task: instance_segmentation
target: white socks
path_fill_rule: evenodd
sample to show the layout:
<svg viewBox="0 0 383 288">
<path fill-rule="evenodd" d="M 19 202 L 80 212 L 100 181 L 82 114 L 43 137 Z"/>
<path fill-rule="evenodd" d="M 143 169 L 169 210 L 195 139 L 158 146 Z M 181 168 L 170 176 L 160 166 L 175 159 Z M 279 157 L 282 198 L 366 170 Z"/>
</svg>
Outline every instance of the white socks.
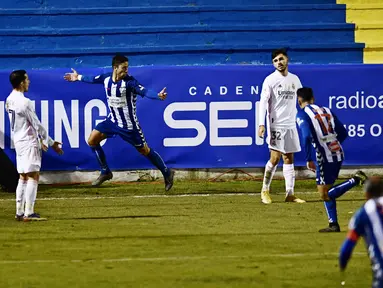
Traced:
<svg viewBox="0 0 383 288">
<path fill-rule="evenodd" d="M 295 176 L 294 164 L 283 164 L 283 173 L 285 180 L 286 191 L 286 195 L 294 195 Z"/>
<path fill-rule="evenodd" d="M 266 163 L 264 176 L 263 183 L 262 191 L 269 190 L 272 179 L 276 171 L 277 167 L 277 165 L 275 166 L 274 167 L 270 161 L 269 161 Z"/>
<path fill-rule="evenodd" d="M 27 184 L 27 181 L 25 181 L 21 179 L 19 179 L 16 191 L 16 214 L 20 216 L 24 214 L 25 198 L 25 192 Z"/>
<path fill-rule="evenodd" d="M 28 216 L 34 213 L 34 206 L 36 198 L 37 192 L 38 182 L 32 179 L 29 179 L 27 182 L 25 193 L 25 215 Z"/>
</svg>

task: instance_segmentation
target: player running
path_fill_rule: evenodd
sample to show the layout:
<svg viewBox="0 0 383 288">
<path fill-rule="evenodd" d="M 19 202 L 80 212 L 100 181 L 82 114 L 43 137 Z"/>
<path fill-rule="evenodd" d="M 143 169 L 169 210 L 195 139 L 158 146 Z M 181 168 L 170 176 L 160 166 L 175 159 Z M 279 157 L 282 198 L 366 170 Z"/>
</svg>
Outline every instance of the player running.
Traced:
<svg viewBox="0 0 383 288">
<path fill-rule="evenodd" d="M 283 174 L 285 179 L 286 193 L 285 202 L 289 202 L 304 203 L 305 201 L 298 198 L 294 195 L 295 176 L 294 161 L 294 153 L 299 152 L 300 148 L 299 137 L 296 126 L 296 116 L 297 112 L 296 103 L 296 93 L 297 89 L 302 87 L 300 80 L 295 74 L 288 72 L 288 57 L 287 52 L 283 49 L 279 49 L 272 52 L 272 61 L 276 70 L 264 80 L 262 88 L 259 113 L 258 122 L 259 120 L 258 136 L 263 138 L 265 133 L 265 118 L 267 110 L 267 126 L 268 128 L 266 141 L 270 150 L 270 158 L 266 165 L 265 170 L 261 195 L 261 199 L 264 204 L 270 204 L 272 201 L 269 192 L 271 182 L 276 170 L 281 157 L 283 158 Z"/>
<path fill-rule="evenodd" d="M 164 100 L 167 96 L 166 87 L 158 93 L 156 93 L 143 87 L 136 79 L 128 74 L 128 58 L 122 55 L 116 55 L 112 61 L 112 66 L 113 72 L 95 76 L 89 76 L 79 75 L 73 68 L 71 73 L 66 73 L 64 79 L 71 82 L 78 81 L 95 84 L 101 84 L 105 90 L 110 113 L 106 119 L 95 127 L 88 139 L 88 143 L 97 158 L 101 168 L 101 173 L 97 180 L 92 183 L 93 186 L 99 186 L 104 182 L 113 178 L 113 175 L 107 163 L 105 154 L 99 143 L 105 139 L 119 135 L 122 139 L 135 147 L 140 153 L 148 158 L 154 166 L 158 168 L 162 173 L 165 181 L 165 190 L 169 191 L 173 185 L 174 171 L 167 167 L 159 154 L 148 146 L 145 140 L 144 135 L 137 118 L 136 107 L 137 95 L 154 99 Z"/>
<path fill-rule="evenodd" d="M 61 155 L 64 151 L 60 148 L 61 143 L 52 140 L 45 129 L 40 122 L 35 113 L 32 101 L 24 96 L 24 92 L 28 92 L 30 81 L 28 76 L 25 70 L 15 70 L 10 75 L 10 80 L 13 90 L 6 100 L 5 108 L 9 116 L 16 154 L 16 159 L 17 169 L 20 177 L 16 191 L 16 220 L 21 221 L 36 221 L 47 220 L 34 212 L 34 206 L 36 199 L 39 177 L 39 173 L 41 166 L 41 150 L 47 151 L 50 145 L 55 152 Z"/>
<path fill-rule="evenodd" d="M 352 178 L 338 185 L 333 186 L 339 174 L 344 158 L 344 152 L 341 144 L 347 137 L 347 132 L 343 125 L 328 107 L 320 107 L 314 104 L 314 96 L 311 88 L 305 87 L 297 90 L 299 107 L 302 109 L 298 112 L 297 121 L 302 133 L 302 138 L 307 164 L 307 168 L 316 173 L 316 179 L 317 187 L 325 206 L 328 215 L 329 227 L 319 230 L 319 232 L 340 232 L 337 216 L 336 199 L 358 184 L 362 185 L 367 177 L 362 171 L 358 171 Z M 312 145 L 316 152 L 316 159 L 317 165 L 315 165 L 312 156 Z"/>
</svg>

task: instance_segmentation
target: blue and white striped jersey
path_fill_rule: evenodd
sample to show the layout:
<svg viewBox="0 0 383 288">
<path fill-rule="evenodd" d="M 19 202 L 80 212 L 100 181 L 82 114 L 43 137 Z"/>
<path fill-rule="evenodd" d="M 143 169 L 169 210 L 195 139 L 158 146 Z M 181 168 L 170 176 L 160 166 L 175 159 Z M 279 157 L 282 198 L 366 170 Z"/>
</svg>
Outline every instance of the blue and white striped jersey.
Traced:
<svg viewBox="0 0 383 288">
<path fill-rule="evenodd" d="M 375 275 L 379 278 L 383 278 L 383 209 L 383 197 L 368 200 L 365 204 L 354 216 L 350 221 L 348 238 L 355 241 L 361 236 L 363 237 L 365 242 Z"/>
<path fill-rule="evenodd" d="M 144 87 L 133 77 L 129 75 L 117 82 L 114 82 L 112 78 L 112 73 L 108 73 L 95 76 L 80 76 L 80 81 L 95 84 L 103 84 L 105 91 L 108 105 L 110 113 L 109 113 L 108 117 L 112 122 L 117 124 L 119 127 L 130 130 L 139 130 L 139 123 L 137 118 L 136 109 L 137 95 L 154 99 L 158 99 L 158 95 L 152 91 L 148 90 Z"/>
<path fill-rule="evenodd" d="M 339 162 L 344 160 L 344 152 L 341 144 L 347 137 L 347 132 L 343 125 L 328 107 L 320 107 L 314 104 L 311 104 L 306 106 L 297 113 L 297 122 L 302 132 L 302 140 L 306 155 L 306 161 L 312 161 L 311 152 L 311 144 L 315 149 L 317 154 L 317 158 L 321 158 L 323 161 L 331 163 L 334 162 Z"/>
</svg>

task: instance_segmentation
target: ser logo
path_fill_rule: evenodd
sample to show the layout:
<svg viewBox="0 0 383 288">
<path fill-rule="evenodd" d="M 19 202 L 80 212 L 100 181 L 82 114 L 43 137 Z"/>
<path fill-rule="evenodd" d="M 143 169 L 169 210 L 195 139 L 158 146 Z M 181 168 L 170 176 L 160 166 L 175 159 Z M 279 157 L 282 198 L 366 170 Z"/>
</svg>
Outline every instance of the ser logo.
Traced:
<svg viewBox="0 0 383 288">
<path fill-rule="evenodd" d="M 221 101 L 219 102 L 211 102 L 208 104 L 205 102 L 175 102 L 168 105 L 164 111 L 163 115 L 165 124 L 171 129 L 182 130 L 195 130 L 197 135 L 194 137 L 170 137 L 164 138 L 163 143 L 164 147 L 193 147 L 201 145 L 208 137 L 210 146 L 248 146 L 253 145 L 253 137 L 256 145 L 263 145 L 262 139 L 257 136 L 257 113 L 259 102 L 254 103 L 250 101 Z M 186 116 L 188 112 L 203 111 L 208 110 L 209 116 L 209 123 L 204 123 L 197 119 L 191 119 L 190 115 Z M 256 127 L 249 131 L 249 122 L 245 115 L 252 115 Z M 232 117 L 226 117 L 219 119 L 219 111 L 230 111 Z M 220 136 L 223 131 L 226 135 L 231 134 L 230 130 L 237 132 L 232 134 L 238 135 L 241 132 L 242 135 L 251 134 L 247 136 Z M 180 111 L 180 115 L 186 115 L 183 120 L 174 118 L 173 114 Z M 253 111 L 253 113 L 247 113 L 243 111 Z M 242 132 L 237 130 L 242 128 Z"/>
</svg>

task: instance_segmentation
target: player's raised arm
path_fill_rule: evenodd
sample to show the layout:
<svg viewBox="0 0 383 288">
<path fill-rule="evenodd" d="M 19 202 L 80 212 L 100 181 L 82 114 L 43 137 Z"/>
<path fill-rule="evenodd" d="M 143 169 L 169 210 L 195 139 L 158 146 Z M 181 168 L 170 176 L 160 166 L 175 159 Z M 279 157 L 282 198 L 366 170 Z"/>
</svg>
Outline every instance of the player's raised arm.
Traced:
<svg viewBox="0 0 383 288">
<path fill-rule="evenodd" d="M 258 136 L 263 139 L 265 132 L 265 122 L 266 112 L 269 100 L 271 96 L 271 90 L 268 82 L 266 78 L 262 86 L 262 90 L 260 98 L 260 105 L 258 119 L 259 126 L 258 131 Z"/>
<path fill-rule="evenodd" d="M 133 88 L 134 92 L 138 95 L 152 99 L 161 100 L 165 100 L 167 97 L 166 87 L 165 87 L 158 93 L 150 89 L 147 89 L 142 85 L 135 79 L 133 77 L 133 80 L 131 80 L 128 82 L 131 87 Z"/>
<path fill-rule="evenodd" d="M 81 75 L 74 69 L 72 67 L 72 73 L 67 73 L 63 76 L 66 81 L 73 82 L 79 81 L 94 84 L 102 84 L 104 81 L 106 77 L 111 75 L 111 73 L 103 74 L 95 76 Z"/>
</svg>

